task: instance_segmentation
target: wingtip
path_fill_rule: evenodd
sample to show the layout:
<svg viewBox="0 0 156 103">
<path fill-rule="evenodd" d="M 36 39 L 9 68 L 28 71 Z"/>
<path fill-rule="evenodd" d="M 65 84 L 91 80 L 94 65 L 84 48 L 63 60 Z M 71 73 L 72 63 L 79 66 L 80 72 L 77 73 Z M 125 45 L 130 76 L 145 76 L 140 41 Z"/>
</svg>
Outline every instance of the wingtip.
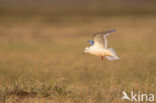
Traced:
<svg viewBox="0 0 156 103">
<path fill-rule="evenodd" d="M 106 31 L 101 32 L 97 32 L 91 36 L 94 38 L 96 35 L 100 34 L 103 34 L 115 32 L 118 30 L 115 29 L 111 29 Z"/>
<path fill-rule="evenodd" d="M 89 43 L 92 45 L 94 45 L 94 41 L 92 40 L 88 40 L 88 44 Z"/>
</svg>

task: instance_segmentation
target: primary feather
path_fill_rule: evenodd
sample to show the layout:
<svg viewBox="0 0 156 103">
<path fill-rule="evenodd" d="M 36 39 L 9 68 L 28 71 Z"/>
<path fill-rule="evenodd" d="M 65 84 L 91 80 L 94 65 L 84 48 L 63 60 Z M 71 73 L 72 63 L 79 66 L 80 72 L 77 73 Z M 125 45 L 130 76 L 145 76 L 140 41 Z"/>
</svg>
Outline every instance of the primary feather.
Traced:
<svg viewBox="0 0 156 103">
<path fill-rule="evenodd" d="M 106 36 L 110 35 L 111 33 L 116 31 L 117 30 L 113 29 L 111 30 L 110 30 L 102 32 L 98 32 L 93 35 L 94 39 L 94 43 L 95 41 L 94 45 L 104 48 L 107 48 L 107 40 Z"/>
</svg>

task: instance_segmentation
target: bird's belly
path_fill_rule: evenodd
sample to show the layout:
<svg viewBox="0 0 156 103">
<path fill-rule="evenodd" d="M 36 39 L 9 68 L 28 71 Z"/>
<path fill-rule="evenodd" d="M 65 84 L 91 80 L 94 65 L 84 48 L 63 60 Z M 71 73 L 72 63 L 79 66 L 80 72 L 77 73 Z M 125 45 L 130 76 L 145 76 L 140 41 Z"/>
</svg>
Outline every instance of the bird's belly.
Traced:
<svg viewBox="0 0 156 103">
<path fill-rule="evenodd" d="M 104 51 L 100 50 L 102 51 L 97 50 L 90 53 L 97 56 L 104 56 L 105 52 L 104 54 Z"/>
<path fill-rule="evenodd" d="M 106 50 L 96 50 L 98 51 L 93 51 L 91 54 L 99 56 L 113 56 L 113 55 L 110 51 Z"/>
<path fill-rule="evenodd" d="M 96 51 L 98 52 L 93 52 L 92 54 L 99 56 L 104 56 L 104 52 L 100 52 Z"/>
</svg>

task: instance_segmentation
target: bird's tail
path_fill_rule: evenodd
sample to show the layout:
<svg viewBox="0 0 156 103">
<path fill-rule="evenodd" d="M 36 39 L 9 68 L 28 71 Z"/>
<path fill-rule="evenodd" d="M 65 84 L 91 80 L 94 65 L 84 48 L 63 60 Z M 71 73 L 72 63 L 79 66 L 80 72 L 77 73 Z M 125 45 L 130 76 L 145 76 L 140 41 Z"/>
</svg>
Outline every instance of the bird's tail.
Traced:
<svg viewBox="0 0 156 103">
<path fill-rule="evenodd" d="M 119 60 L 119 58 L 116 54 L 114 50 L 112 48 L 108 48 L 108 50 L 114 55 L 112 56 L 106 56 L 107 59 L 111 61 L 115 60 Z"/>
</svg>

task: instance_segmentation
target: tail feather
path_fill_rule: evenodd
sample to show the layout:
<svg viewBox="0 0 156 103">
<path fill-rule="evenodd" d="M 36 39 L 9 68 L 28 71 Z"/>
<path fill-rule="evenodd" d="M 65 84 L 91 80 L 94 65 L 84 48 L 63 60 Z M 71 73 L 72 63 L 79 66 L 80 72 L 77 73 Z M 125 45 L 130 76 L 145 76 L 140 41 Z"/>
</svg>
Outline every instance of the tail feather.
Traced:
<svg viewBox="0 0 156 103">
<path fill-rule="evenodd" d="M 112 56 L 106 56 L 107 59 L 111 61 L 115 60 L 119 60 L 119 58 L 116 54 L 114 50 L 112 48 L 108 48 L 108 50 L 114 55 Z"/>
</svg>

